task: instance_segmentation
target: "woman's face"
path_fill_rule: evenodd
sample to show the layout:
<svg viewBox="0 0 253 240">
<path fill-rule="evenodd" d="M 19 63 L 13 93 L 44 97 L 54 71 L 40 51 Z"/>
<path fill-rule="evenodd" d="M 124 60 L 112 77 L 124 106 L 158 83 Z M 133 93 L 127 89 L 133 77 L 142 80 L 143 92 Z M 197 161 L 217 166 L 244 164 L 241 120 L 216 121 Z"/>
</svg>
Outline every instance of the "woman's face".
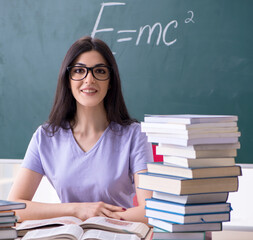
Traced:
<svg viewBox="0 0 253 240">
<path fill-rule="evenodd" d="M 100 107 L 104 108 L 103 101 L 107 93 L 109 87 L 109 83 L 110 79 L 102 81 L 96 79 L 92 73 L 90 69 L 87 75 L 84 79 L 77 81 L 73 80 L 69 78 L 71 89 L 73 95 L 76 100 L 77 106 L 80 107 L 80 106 L 89 108 L 90 107 Z M 99 52 L 94 50 L 80 54 L 73 64 L 75 66 L 79 66 L 72 72 L 79 74 L 79 73 L 88 70 L 81 67 L 86 67 L 88 68 L 98 66 L 107 66 L 107 63 L 103 57 Z M 101 67 L 96 70 L 96 74 L 102 74 L 102 78 L 105 73 Z"/>
</svg>

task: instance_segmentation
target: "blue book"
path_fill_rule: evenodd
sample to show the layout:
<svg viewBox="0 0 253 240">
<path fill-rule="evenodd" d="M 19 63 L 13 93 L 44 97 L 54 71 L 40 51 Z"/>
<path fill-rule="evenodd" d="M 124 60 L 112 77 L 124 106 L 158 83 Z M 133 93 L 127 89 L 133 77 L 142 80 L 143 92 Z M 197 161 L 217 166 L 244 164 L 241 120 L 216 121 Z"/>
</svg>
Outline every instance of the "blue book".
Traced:
<svg viewBox="0 0 253 240">
<path fill-rule="evenodd" d="M 231 209 L 231 204 L 229 203 L 221 203 L 193 204 L 183 204 L 172 202 L 157 199 L 151 198 L 150 199 L 146 199 L 146 207 L 149 208 L 160 210 L 177 213 L 182 214 L 189 214 L 206 213 L 210 213 L 229 212 Z"/>
<path fill-rule="evenodd" d="M 221 231 L 222 229 L 222 224 L 221 222 L 213 223 L 203 223 L 183 224 L 178 224 L 162 220 L 153 218 L 148 218 L 148 223 L 153 226 L 164 230 L 170 232 L 192 232 L 211 231 Z"/>
<path fill-rule="evenodd" d="M 230 220 L 230 211 L 226 212 L 212 213 L 190 214 L 180 214 L 172 212 L 159 210 L 145 207 L 146 211 L 146 217 L 150 218 L 154 218 L 180 224 L 195 223 L 219 222 L 231 221 Z"/>
<path fill-rule="evenodd" d="M 26 204 L 21 202 L 8 201 L 4 200 L 0 200 L 0 211 L 6 211 L 11 210 L 22 209 L 26 208 Z"/>
</svg>

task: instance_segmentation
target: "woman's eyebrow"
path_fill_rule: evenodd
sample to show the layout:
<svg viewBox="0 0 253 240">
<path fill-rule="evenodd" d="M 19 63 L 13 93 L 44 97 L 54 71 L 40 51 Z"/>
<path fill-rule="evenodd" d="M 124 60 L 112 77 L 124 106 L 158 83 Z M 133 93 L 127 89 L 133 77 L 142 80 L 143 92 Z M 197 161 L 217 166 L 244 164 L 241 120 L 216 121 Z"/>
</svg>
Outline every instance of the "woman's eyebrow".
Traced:
<svg viewBox="0 0 253 240">
<path fill-rule="evenodd" d="M 74 66 L 81 66 L 86 67 L 87 65 L 83 63 L 75 63 Z M 106 64 L 104 63 L 99 63 L 97 64 L 96 64 L 92 67 L 102 66 L 106 66 Z"/>
<path fill-rule="evenodd" d="M 75 63 L 74 66 L 78 65 L 79 66 L 86 66 L 86 64 L 80 63 Z"/>
</svg>

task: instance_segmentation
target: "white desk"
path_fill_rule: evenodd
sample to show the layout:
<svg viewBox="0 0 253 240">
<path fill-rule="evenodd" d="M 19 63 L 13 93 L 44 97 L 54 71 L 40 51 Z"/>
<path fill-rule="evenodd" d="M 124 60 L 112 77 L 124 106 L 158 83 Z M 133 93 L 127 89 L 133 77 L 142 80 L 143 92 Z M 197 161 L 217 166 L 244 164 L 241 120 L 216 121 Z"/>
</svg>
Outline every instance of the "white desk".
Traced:
<svg viewBox="0 0 253 240">
<path fill-rule="evenodd" d="M 239 177 L 239 187 L 238 192 L 229 193 L 228 203 L 229 202 L 231 202 L 231 206 L 233 210 L 231 212 L 231 221 L 229 222 L 224 222 L 223 225 L 223 230 L 230 231 L 230 230 L 235 231 L 249 231 L 253 232 L 253 164 L 249 165 L 242 164 L 242 176 Z"/>
<path fill-rule="evenodd" d="M 253 240 L 253 180 L 253 164 L 242 164 L 242 176 L 239 177 L 239 188 L 238 192 L 233 193 L 229 193 L 228 202 L 231 202 L 232 209 L 231 216 L 231 222 L 223 222 L 223 231 L 217 232 L 212 232 L 212 240 Z"/>
</svg>

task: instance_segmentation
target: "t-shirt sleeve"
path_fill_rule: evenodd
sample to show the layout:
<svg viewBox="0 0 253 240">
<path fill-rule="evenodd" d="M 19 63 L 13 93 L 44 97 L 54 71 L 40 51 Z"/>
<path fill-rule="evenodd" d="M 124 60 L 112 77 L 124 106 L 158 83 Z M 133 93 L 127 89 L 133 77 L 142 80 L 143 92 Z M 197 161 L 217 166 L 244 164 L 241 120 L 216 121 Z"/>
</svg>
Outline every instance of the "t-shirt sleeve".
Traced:
<svg viewBox="0 0 253 240">
<path fill-rule="evenodd" d="M 153 159 L 152 144 L 147 141 L 147 137 L 145 133 L 141 132 L 141 128 L 140 124 L 134 124 L 134 129 L 131 147 L 130 158 L 130 165 L 131 171 L 133 174 L 139 171 L 147 169 L 147 162 L 151 162 L 155 161 Z"/>
<path fill-rule="evenodd" d="M 31 140 L 29 144 L 23 161 L 21 167 L 23 167 L 39 173 L 43 175 L 45 174 L 44 172 L 43 165 L 42 167 L 39 151 L 39 147 L 40 137 L 42 129 L 42 127 L 39 127 L 33 135 Z"/>
</svg>

